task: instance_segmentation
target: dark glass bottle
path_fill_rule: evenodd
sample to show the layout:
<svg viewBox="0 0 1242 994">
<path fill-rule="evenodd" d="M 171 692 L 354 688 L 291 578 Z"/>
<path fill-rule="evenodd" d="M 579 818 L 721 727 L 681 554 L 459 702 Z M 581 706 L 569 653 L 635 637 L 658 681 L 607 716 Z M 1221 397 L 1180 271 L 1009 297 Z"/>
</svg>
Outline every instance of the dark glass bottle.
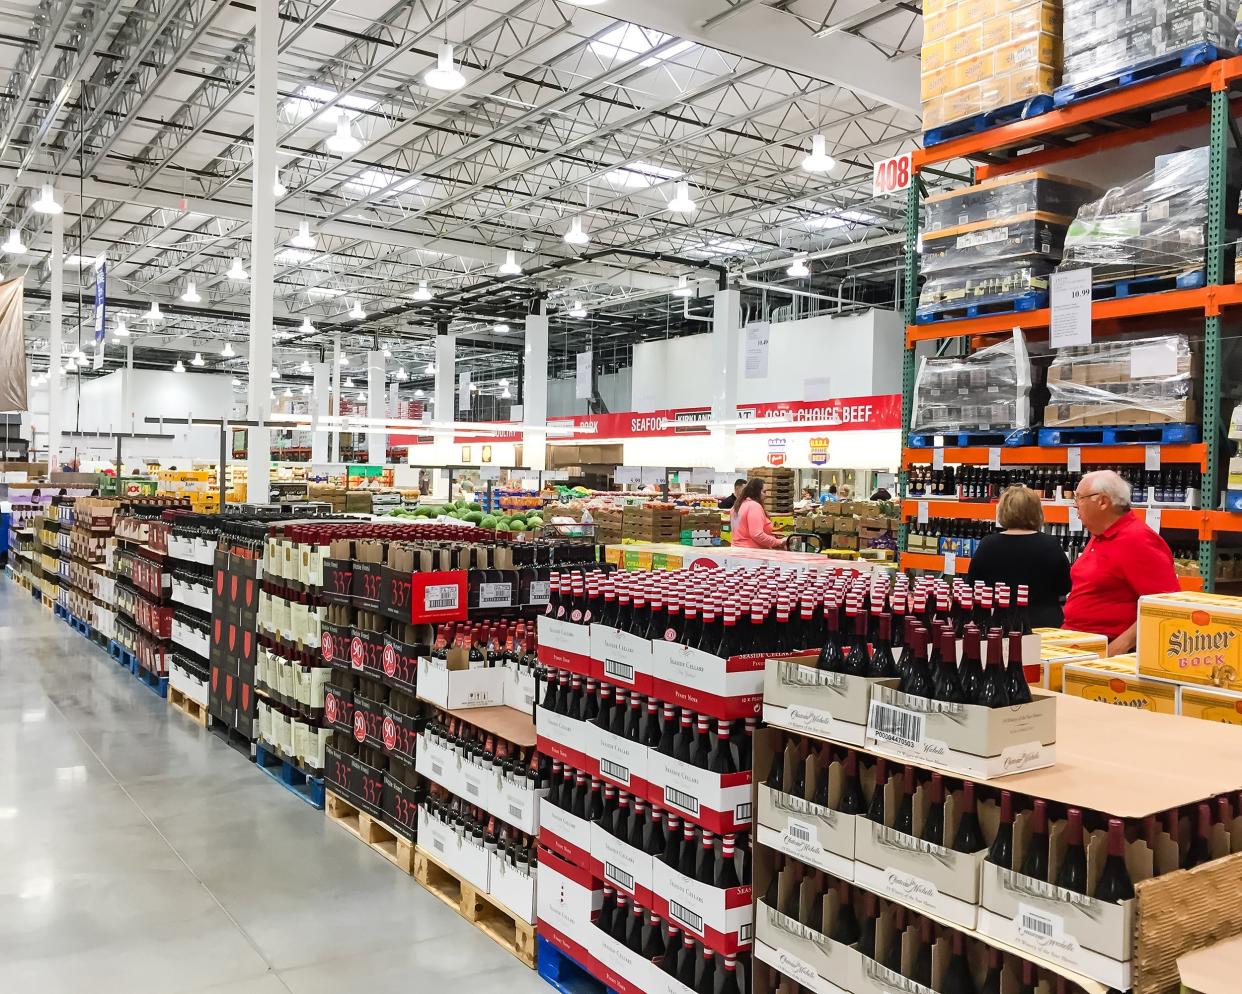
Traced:
<svg viewBox="0 0 1242 994">
<path fill-rule="evenodd" d="M 813 771 L 815 782 L 809 801 L 825 808 L 829 806 L 830 790 L 830 770 L 832 761 L 831 748 L 826 742 L 819 747 L 819 760 L 813 764 Z"/>
<path fill-rule="evenodd" d="M 979 994 L 1002 994 L 1001 986 L 1003 961 L 1000 950 L 988 945 L 987 950 L 987 969 L 984 980 L 979 989 Z"/>
<path fill-rule="evenodd" d="M 718 888 L 725 889 L 739 886 L 740 882 L 738 876 L 736 866 L 736 840 L 735 835 L 728 833 L 722 836 L 721 852 L 715 857 L 711 881 L 712 885 Z"/>
<path fill-rule="evenodd" d="M 842 791 L 837 810 L 848 815 L 862 815 L 866 810 L 866 805 L 862 792 L 858 772 L 858 754 L 853 750 L 848 750 L 842 765 Z M 827 780 L 826 769 L 824 779 Z"/>
<path fill-rule="evenodd" d="M 984 839 L 978 817 L 974 783 L 967 781 L 962 784 L 957 827 L 952 844 L 953 849 L 960 852 L 971 853 L 977 852 L 985 848 Z"/>
<path fill-rule="evenodd" d="M 654 911 L 649 911 L 647 918 L 647 924 L 642 936 L 640 947 L 640 954 L 645 958 L 653 962 L 659 961 L 663 957 L 665 946 L 662 924 L 660 918 Z"/>
<path fill-rule="evenodd" d="M 1087 894 L 1087 862 L 1083 836 L 1082 813 L 1080 809 L 1072 807 L 1067 810 L 1066 823 L 1062 837 L 1065 842 L 1065 848 L 1055 881 L 1056 886 L 1081 894 Z"/>
<path fill-rule="evenodd" d="M 768 787 L 774 791 L 783 792 L 784 784 L 784 739 L 779 735 L 773 737 L 773 751 L 768 773 L 765 782 Z"/>
<path fill-rule="evenodd" d="M 851 887 L 844 881 L 837 881 L 836 889 L 838 899 L 836 917 L 830 936 L 835 941 L 847 946 L 851 946 L 858 942 L 861 932 L 852 901 Z"/>
<path fill-rule="evenodd" d="M 707 715 L 699 715 L 696 720 L 694 737 L 691 747 L 689 758 L 691 765 L 703 769 L 707 769 L 711 748 L 711 741 L 709 719 Z"/>
<path fill-rule="evenodd" d="M 844 664 L 844 659 L 841 648 L 838 627 L 838 615 L 836 601 L 825 601 L 825 618 L 827 633 L 816 663 L 818 669 L 828 672 L 842 672 Z"/>
<path fill-rule="evenodd" d="M 723 968 L 721 972 L 720 982 L 714 993 L 715 994 L 741 994 L 741 989 L 738 978 L 737 959 L 735 954 L 725 954 Z M 710 990 L 706 994 L 713 994 Z"/>
<path fill-rule="evenodd" d="M 852 632 L 852 637 L 840 671 L 848 675 L 862 677 L 868 674 L 870 667 L 870 658 L 867 642 L 867 614 L 860 608 L 852 606 L 846 610 Z"/>
<path fill-rule="evenodd" d="M 727 720 L 718 720 L 715 741 L 707 757 L 706 768 L 711 772 L 725 775 L 739 772 L 732 748 L 730 733 L 731 723 Z"/>
<path fill-rule="evenodd" d="M 893 825 L 894 829 L 909 835 L 913 835 L 913 798 L 915 787 L 913 766 L 907 765 L 903 768 L 901 787 L 901 795 Z"/>
<path fill-rule="evenodd" d="M 1001 631 L 997 627 L 988 631 L 988 647 L 987 664 L 972 703 L 989 708 L 999 708 L 1008 706 L 1009 700 L 1007 675 L 1004 666 Z"/>
<path fill-rule="evenodd" d="M 665 702 L 662 706 L 662 714 L 660 728 L 660 735 L 656 746 L 657 752 L 667 756 L 672 756 L 677 727 L 675 706 Z"/>
<path fill-rule="evenodd" d="M 900 687 L 901 691 L 910 695 L 929 698 L 933 691 L 932 676 L 928 662 L 928 634 L 926 629 L 920 626 L 913 630 L 912 635 L 913 648 L 909 667 Z"/>
<path fill-rule="evenodd" d="M 1012 869 L 1013 857 L 1013 824 L 1012 795 L 1008 790 L 1002 790 L 1000 797 L 1000 811 L 998 828 L 986 858 L 990 862 L 1005 869 Z"/>
<path fill-rule="evenodd" d="M 961 660 L 958 670 L 958 679 L 966 701 L 973 701 L 982 676 L 981 631 L 977 626 L 970 624 L 964 628 Z"/>
<path fill-rule="evenodd" d="M 882 612 L 878 617 L 877 632 L 870 659 L 867 675 L 873 678 L 893 678 L 899 675 L 894 657 L 892 644 L 893 618 Z"/>
<path fill-rule="evenodd" d="M 928 790 L 929 803 L 920 834 L 922 841 L 939 846 L 943 846 L 944 840 L 945 823 L 944 819 L 945 793 L 943 780 L 940 774 L 933 772 L 927 786 Z"/>
<path fill-rule="evenodd" d="M 725 659 L 738 655 L 742 652 L 742 636 L 741 627 L 738 623 L 738 613 L 735 606 L 730 605 L 725 608 L 724 615 L 724 625 L 719 644 L 714 650 L 714 654 Z"/>
<path fill-rule="evenodd" d="M 596 927 L 607 933 L 611 933 L 613 917 L 616 904 L 616 895 L 614 889 L 606 883 L 603 888 L 603 896 L 600 910 L 595 922 Z"/>
<path fill-rule="evenodd" d="M 863 914 L 860 925 L 859 951 L 868 958 L 874 959 L 876 954 L 875 948 L 876 928 L 878 920 L 878 899 L 874 893 L 867 891 L 863 893 Z"/>
<path fill-rule="evenodd" d="M 926 987 L 931 987 L 932 948 L 933 948 L 932 924 L 929 918 L 921 917 L 918 924 L 916 953 L 912 965 L 910 979 Z"/>
<path fill-rule="evenodd" d="M 964 948 L 964 935 L 955 929 L 951 933 L 951 950 L 949 959 L 942 976 L 939 988 L 940 994 L 976 994 L 976 989 Z"/>
<path fill-rule="evenodd" d="M 1041 881 L 1047 881 L 1049 865 L 1049 846 L 1046 801 L 1036 798 L 1031 815 L 1031 827 L 1019 873 Z"/>
<path fill-rule="evenodd" d="M 956 642 L 951 632 L 945 631 L 941 633 L 939 661 L 933 673 L 933 699 L 947 703 L 960 704 L 966 703 L 967 699 L 959 679 L 956 657 Z"/>
<path fill-rule="evenodd" d="M 874 823 L 883 825 L 885 818 L 885 804 L 884 795 L 887 782 L 887 760 L 881 757 L 876 759 L 873 767 L 874 783 L 866 817 Z"/>
<path fill-rule="evenodd" d="M 665 865 L 673 869 L 679 868 L 680 862 L 680 857 L 683 835 L 680 816 L 670 811 L 667 820 L 667 828 L 665 836 L 665 846 L 661 858 Z"/>
<path fill-rule="evenodd" d="M 1008 636 L 1007 688 L 1010 705 L 1018 705 L 1031 702 L 1032 697 L 1024 669 L 1022 642 L 1023 636 L 1015 631 Z"/>
<path fill-rule="evenodd" d="M 1123 824 L 1120 819 L 1110 819 L 1108 827 L 1107 856 L 1096 887 L 1095 897 L 1101 901 L 1115 903 L 1133 898 L 1135 894 L 1133 882 L 1126 865 L 1125 856 L 1125 837 Z M 1200 832 L 1205 835 L 1210 831 L 1210 820 L 1204 825 L 1204 814 L 1208 806 L 1200 803 Z"/>
</svg>

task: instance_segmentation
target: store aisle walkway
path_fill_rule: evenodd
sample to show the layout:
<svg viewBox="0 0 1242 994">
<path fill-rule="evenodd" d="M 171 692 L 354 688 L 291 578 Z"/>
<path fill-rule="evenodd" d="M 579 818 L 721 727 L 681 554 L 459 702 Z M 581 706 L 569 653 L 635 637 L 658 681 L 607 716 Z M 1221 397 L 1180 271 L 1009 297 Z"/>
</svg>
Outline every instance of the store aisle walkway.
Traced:
<svg viewBox="0 0 1242 994">
<path fill-rule="evenodd" d="M 5 989 L 60 994 L 265 994 L 469 990 L 471 994 L 546 994 L 550 989 L 520 963 L 377 855 L 261 775 L 243 756 L 174 711 L 9 580 L 0 576 L 0 951 Z"/>
</svg>

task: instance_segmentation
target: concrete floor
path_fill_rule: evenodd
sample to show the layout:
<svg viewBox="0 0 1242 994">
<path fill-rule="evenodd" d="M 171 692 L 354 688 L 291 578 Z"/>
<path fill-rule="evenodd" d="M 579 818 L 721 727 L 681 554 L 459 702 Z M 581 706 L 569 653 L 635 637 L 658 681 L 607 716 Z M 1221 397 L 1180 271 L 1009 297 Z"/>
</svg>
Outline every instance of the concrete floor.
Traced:
<svg viewBox="0 0 1242 994">
<path fill-rule="evenodd" d="M 6 990 L 37 990 L 44 994 L 208 994 L 379 994 L 454 987 L 472 994 L 547 994 L 551 989 L 529 970 L 379 856 L 263 776 L 235 750 L 173 710 L 8 579 L 0 576 L 0 954 Z"/>
</svg>

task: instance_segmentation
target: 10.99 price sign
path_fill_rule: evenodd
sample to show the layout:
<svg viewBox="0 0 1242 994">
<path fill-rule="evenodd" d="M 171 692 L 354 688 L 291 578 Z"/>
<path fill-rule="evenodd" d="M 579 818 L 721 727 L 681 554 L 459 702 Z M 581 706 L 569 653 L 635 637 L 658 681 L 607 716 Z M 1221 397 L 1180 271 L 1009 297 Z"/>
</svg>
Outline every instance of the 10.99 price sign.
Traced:
<svg viewBox="0 0 1242 994">
<path fill-rule="evenodd" d="M 881 196 L 907 189 L 910 185 L 913 175 L 912 152 L 873 163 L 873 196 Z"/>
</svg>

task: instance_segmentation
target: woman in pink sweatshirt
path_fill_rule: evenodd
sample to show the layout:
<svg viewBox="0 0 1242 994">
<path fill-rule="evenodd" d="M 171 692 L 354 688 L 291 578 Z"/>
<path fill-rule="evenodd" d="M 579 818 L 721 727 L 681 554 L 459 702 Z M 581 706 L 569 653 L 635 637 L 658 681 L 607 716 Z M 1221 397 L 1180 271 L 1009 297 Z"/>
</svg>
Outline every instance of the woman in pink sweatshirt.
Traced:
<svg viewBox="0 0 1242 994">
<path fill-rule="evenodd" d="M 754 478 L 747 483 L 732 512 L 732 545 L 741 548 L 765 548 L 769 549 L 784 548 L 787 540 L 775 537 L 771 522 L 761 503 L 764 484 L 762 479 Z"/>
</svg>

